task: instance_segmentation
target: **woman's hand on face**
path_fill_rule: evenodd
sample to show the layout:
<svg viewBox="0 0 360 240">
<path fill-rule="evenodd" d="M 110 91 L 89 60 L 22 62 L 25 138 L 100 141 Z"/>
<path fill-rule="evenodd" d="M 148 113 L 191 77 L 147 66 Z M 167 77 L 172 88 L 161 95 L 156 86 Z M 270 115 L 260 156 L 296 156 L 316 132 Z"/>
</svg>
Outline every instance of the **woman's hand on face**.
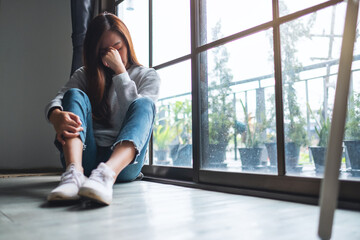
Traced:
<svg viewBox="0 0 360 240">
<path fill-rule="evenodd" d="M 55 109 L 51 114 L 49 118 L 50 121 L 53 125 L 55 129 L 56 133 L 56 139 L 64 146 L 65 142 L 63 138 L 74 138 L 79 136 L 81 131 L 83 131 L 82 124 L 79 117 L 75 114 L 71 112 L 62 111 L 59 109 Z"/>
<path fill-rule="evenodd" d="M 120 74 L 126 72 L 126 69 L 119 53 L 115 48 L 111 47 L 110 47 L 108 51 L 104 54 L 102 58 L 103 64 L 107 67 L 111 68 L 116 74 Z"/>
</svg>

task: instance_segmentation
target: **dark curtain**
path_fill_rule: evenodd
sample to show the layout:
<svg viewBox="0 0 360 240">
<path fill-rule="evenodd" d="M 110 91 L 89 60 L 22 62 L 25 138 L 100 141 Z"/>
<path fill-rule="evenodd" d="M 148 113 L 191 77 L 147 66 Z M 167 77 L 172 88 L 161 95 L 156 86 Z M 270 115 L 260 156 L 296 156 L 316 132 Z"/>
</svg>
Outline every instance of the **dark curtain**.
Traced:
<svg viewBox="0 0 360 240">
<path fill-rule="evenodd" d="M 83 44 L 88 25 L 91 20 L 94 16 L 94 12 L 97 11 L 96 5 L 98 1 L 94 0 L 71 0 L 71 7 L 72 29 L 72 34 L 73 54 L 71 72 L 71 76 L 74 71 L 83 65 L 82 53 L 83 49 Z"/>
</svg>

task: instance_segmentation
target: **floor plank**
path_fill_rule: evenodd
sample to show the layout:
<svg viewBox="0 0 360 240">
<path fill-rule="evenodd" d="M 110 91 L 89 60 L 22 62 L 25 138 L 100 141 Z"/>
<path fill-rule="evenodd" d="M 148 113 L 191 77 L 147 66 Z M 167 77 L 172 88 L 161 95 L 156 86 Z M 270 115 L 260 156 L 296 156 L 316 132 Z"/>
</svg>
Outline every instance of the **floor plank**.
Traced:
<svg viewBox="0 0 360 240">
<path fill-rule="evenodd" d="M 60 176 L 32 176 L 30 177 L 4 178 L 0 179 L 0 239 L 88 239 L 121 239 L 125 240 L 152 239 L 180 240 L 195 239 L 318 239 L 316 235 L 319 208 L 315 206 L 230 194 L 207 191 L 143 181 L 114 185 L 114 201 L 109 207 L 90 206 L 80 202 L 74 204 L 60 205 L 55 206 L 47 204 L 45 200 L 46 196 L 57 184 Z M 333 239 L 360 239 L 360 212 L 341 210 L 336 210 Z"/>
</svg>

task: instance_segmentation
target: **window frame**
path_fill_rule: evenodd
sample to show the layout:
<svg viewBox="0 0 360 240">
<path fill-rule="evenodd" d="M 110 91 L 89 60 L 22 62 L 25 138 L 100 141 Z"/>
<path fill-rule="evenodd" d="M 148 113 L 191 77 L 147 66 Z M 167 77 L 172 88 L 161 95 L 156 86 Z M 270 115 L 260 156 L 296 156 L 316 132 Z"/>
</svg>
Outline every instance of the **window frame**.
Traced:
<svg viewBox="0 0 360 240">
<path fill-rule="evenodd" d="M 152 57 L 153 53 L 153 23 L 152 18 L 153 0 L 149 0 L 149 66 L 157 70 L 191 59 L 192 91 L 193 157 L 193 164 L 192 168 L 153 165 L 153 147 L 152 138 L 149 145 L 150 158 L 149 165 L 144 165 L 142 171 L 149 180 L 165 182 L 199 188 L 237 193 L 274 198 L 306 203 L 316 204 L 320 192 L 321 178 L 294 176 L 286 175 L 285 165 L 283 99 L 280 39 L 280 25 L 316 11 L 344 2 L 343 0 L 330 0 L 296 12 L 280 17 L 278 0 L 272 0 L 273 10 L 273 17 L 270 21 L 205 44 L 201 45 L 200 27 L 202 0 L 190 0 L 191 46 L 191 53 L 154 66 Z M 278 167 L 277 175 L 269 175 L 256 173 L 238 172 L 227 172 L 201 169 L 202 158 L 204 149 L 201 144 L 202 135 L 201 130 L 201 110 L 202 94 L 200 90 L 200 63 L 201 53 L 230 42 L 270 28 L 273 28 L 273 38 L 275 91 L 276 123 Z M 354 209 L 360 209 L 360 192 L 353 189 L 360 189 L 360 181 L 346 179 L 340 179 L 339 202 L 339 207 Z M 119 4 L 123 1 L 115 1 L 115 5 Z"/>
</svg>

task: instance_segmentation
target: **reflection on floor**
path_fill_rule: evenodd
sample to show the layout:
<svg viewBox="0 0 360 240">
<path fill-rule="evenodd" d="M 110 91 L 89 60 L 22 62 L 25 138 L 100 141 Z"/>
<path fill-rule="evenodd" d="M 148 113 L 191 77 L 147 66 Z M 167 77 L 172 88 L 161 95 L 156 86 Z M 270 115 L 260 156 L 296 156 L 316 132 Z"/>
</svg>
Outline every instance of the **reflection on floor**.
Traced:
<svg viewBox="0 0 360 240">
<path fill-rule="evenodd" d="M 114 202 L 108 207 L 101 207 L 80 202 L 57 205 L 50 205 L 45 202 L 46 195 L 56 186 L 59 180 L 59 176 L 33 176 L 29 177 L 0 178 L 0 239 L 88 239 L 135 239 L 164 239 L 168 240 L 205 239 L 318 239 L 316 235 L 319 208 L 315 206 L 244 196 L 193 189 L 144 181 L 140 181 L 123 184 L 116 184 L 114 188 Z M 360 212 L 337 210 L 333 232 L 334 239 L 360 239 Z"/>
</svg>

